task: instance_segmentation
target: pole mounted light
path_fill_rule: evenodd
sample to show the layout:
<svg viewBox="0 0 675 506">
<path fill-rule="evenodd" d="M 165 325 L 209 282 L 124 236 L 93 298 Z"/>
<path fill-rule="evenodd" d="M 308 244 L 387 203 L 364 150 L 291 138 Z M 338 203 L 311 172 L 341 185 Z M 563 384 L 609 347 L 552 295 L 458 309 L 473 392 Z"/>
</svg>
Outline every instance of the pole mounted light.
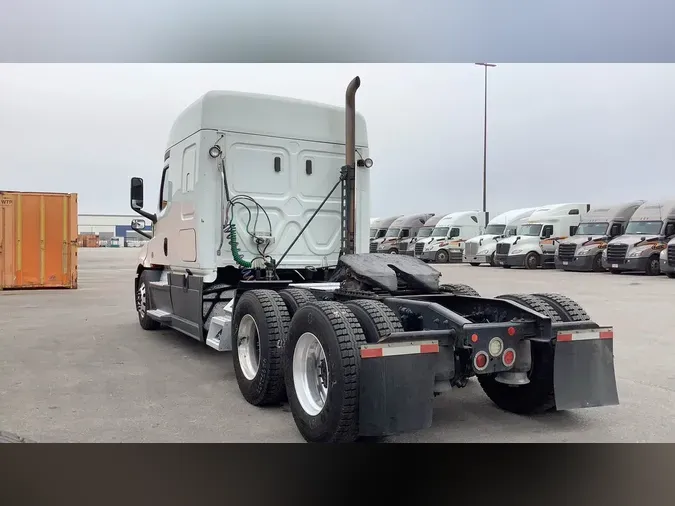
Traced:
<svg viewBox="0 0 675 506">
<path fill-rule="evenodd" d="M 486 225 L 489 220 L 489 216 L 487 212 L 486 203 L 486 178 L 487 170 L 486 172 L 487 162 L 487 102 L 488 80 L 488 68 L 492 67 L 496 67 L 496 64 L 484 63 L 475 63 L 475 65 L 484 67 L 484 134 L 483 165 L 483 212 L 485 217 Z"/>
</svg>

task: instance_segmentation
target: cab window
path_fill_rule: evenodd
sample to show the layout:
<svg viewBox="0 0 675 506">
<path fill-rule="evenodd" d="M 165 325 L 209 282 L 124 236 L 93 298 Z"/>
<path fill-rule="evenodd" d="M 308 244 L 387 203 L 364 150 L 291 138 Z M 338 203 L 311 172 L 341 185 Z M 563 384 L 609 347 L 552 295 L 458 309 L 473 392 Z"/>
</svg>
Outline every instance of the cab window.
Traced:
<svg viewBox="0 0 675 506">
<path fill-rule="evenodd" d="M 163 170 L 161 178 L 160 189 L 160 195 L 159 210 L 162 211 L 167 206 L 170 199 L 169 190 L 169 186 L 168 182 L 169 176 L 168 172 L 169 170 L 169 166 L 165 166 Z"/>
<path fill-rule="evenodd" d="M 448 235 L 449 239 L 450 238 L 458 237 L 460 234 L 460 229 L 456 227 L 455 227 L 451 229 Z"/>
<path fill-rule="evenodd" d="M 542 237 L 547 238 L 551 237 L 553 234 L 553 226 L 551 225 L 545 225 L 542 230 Z"/>
<path fill-rule="evenodd" d="M 668 222 L 666 225 L 665 232 L 665 236 L 668 237 L 675 235 L 675 222 Z"/>
<path fill-rule="evenodd" d="M 399 237 L 402 238 L 406 238 L 410 236 L 410 229 L 402 229 Z"/>
</svg>

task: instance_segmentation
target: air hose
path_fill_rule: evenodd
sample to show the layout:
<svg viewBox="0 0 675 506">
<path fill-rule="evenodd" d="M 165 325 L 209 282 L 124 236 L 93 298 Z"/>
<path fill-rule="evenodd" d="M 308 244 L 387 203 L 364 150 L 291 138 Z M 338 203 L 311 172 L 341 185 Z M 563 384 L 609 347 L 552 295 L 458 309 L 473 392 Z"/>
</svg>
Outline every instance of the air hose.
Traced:
<svg viewBox="0 0 675 506">
<path fill-rule="evenodd" d="M 238 249 L 236 227 L 236 223 L 232 222 L 229 227 L 229 237 L 228 237 L 233 258 L 237 264 L 245 268 L 250 268 L 252 265 L 252 263 L 243 259 Z"/>
</svg>

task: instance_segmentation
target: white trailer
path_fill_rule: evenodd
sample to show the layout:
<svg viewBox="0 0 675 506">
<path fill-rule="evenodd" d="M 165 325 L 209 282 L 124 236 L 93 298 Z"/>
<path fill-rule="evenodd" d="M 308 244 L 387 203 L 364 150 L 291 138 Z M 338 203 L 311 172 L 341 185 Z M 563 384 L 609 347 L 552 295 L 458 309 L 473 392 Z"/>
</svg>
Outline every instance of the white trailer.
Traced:
<svg viewBox="0 0 675 506">
<path fill-rule="evenodd" d="M 485 262 L 492 266 L 496 266 L 494 255 L 495 254 L 496 246 L 498 240 L 515 234 L 517 229 L 517 225 L 521 220 L 530 216 L 536 208 L 524 208 L 508 211 L 501 214 L 492 219 L 488 224 L 483 234 L 465 241 L 464 248 L 463 262 L 468 263 L 473 266 L 479 266 Z"/>
</svg>

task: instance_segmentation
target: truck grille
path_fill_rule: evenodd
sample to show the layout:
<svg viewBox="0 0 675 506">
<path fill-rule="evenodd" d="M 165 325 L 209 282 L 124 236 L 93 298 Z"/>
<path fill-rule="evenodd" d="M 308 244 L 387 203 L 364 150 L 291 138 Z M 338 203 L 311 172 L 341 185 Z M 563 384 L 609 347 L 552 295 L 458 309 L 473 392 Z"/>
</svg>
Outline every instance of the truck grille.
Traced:
<svg viewBox="0 0 675 506">
<path fill-rule="evenodd" d="M 370 245 L 370 250 L 369 248 L 370 253 L 376 253 L 377 251 L 377 243 L 373 242 L 371 242 Z"/>
<path fill-rule="evenodd" d="M 510 247 L 511 245 L 507 243 L 498 243 L 496 246 L 496 253 L 500 255 L 505 255 L 509 253 Z"/>
<path fill-rule="evenodd" d="M 478 244 L 476 243 L 465 243 L 464 250 L 464 252 L 467 257 L 476 255 L 476 254 L 478 250 Z"/>
<path fill-rule="evenodd" d="M 675 245 L 673 246 L 668 246 L 667 251 L 667 257 L 668 265 L 673 266 L 675 266 Z"/>
<path fill-rule="evenodd" d="M 560 259 L 569 260 L 573 259 L 577 248 L 577 244 L 561 243 L 558 248 L 558 255 Z"/>
<path fill-rule="evenodd" d="M 424 247 L 424 243 L 416 243 L 414 249 L 415 256 L 416 255 L 421 255 L 423 252 Z"/>
<path fill-rule="evenodd" d="M 607 248 L 607 262 L 611 264 L 624 263 L 626 255 L 628 249 L 628 245 L 624 244 L 612 244 L 610 243 Z"/>
</svg>

